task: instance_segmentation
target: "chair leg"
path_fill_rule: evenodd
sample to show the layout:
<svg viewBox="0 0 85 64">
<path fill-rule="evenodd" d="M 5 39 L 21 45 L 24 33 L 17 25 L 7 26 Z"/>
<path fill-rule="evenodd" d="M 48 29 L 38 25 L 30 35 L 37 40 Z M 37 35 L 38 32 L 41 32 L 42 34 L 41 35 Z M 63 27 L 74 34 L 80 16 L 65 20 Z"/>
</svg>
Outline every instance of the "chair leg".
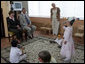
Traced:
<svg viewBox="0 0 85 64">
<path fill-rule="evenodd" d="M 27 32 L 25 32 L 25 39 L 27 43 Z"/>
<path fill-rule="evenodd" d="M 8 34 L 9 41 L 10 43 L 10 34 Z"/>
<path fill-rule="evenodd" d="M 14 35 L 13 34 L 12 39 L 14 39 Z"/>
</svg>

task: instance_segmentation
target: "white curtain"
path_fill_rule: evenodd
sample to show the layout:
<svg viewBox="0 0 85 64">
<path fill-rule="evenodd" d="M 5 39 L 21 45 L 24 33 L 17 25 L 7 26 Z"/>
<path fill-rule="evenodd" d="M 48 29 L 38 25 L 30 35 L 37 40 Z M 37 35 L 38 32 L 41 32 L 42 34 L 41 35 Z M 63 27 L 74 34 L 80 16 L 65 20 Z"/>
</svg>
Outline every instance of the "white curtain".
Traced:
<svg viewBox="0 0 85 64">
<path fill-rule="evenodd" d="M 50 9 L 52 8 L 51 4 L 54 3 L 56 4 L 56 7 L 59 7 L 61 11 L 60 14 L 61 12 L 61 18 L 64 17 L 76 17 L 84 20 L 84 1 L 28 1 L 28 8 L 29 16 L 32 17 L 46 17 L 50 18 Z"/>
</svg>

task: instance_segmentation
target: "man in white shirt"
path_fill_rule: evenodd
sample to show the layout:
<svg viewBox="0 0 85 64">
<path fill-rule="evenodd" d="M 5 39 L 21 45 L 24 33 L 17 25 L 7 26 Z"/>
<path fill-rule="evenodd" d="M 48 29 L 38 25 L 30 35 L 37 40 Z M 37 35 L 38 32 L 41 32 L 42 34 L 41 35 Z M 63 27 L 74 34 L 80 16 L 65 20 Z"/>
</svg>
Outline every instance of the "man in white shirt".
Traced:
<svg viewBox="0 0 85 64">
<path fill-rule="evenodd" d="M 22 60 L 25 60 L 26 59 L 26 55 L 23 51 L 24 49 L 22 47 L 22 50 L 17 47 L 17 43 L 19 43 L 15 40 L 14 39 L 11 43 L 12 46 L 10 52 L 10 62 L 13 63 L 18 63 Z"/>
</svg>

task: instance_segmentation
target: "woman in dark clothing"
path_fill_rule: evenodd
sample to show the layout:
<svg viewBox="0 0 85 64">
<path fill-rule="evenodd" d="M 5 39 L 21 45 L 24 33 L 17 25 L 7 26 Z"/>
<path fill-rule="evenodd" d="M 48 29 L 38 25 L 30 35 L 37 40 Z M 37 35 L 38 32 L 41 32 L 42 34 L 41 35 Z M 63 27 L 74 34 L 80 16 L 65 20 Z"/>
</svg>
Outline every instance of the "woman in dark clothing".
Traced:
<svg viewBox="0 0 85 64">
<path fill-rule="evenodd" d="M 12 11 L 9 12 L 9 17 L 7 17 L 8 30 L 9 31 L 14 32 L 16 35 L 18 40 L 21 40 L 22 38 L 22 29 L 21 29 L 19 21 L 14 19 L 14 12 Z"/>
</svg>

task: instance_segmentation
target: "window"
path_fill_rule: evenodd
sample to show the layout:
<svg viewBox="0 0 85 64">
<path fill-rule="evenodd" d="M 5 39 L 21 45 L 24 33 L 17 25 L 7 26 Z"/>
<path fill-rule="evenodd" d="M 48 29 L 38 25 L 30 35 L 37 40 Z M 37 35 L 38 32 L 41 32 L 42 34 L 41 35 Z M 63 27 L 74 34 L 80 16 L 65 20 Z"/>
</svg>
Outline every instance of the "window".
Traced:
<svg viewBox="0 0 85 64">
<path fill-rule="evenodd" d="M 50 18 L 50 9 L 52 8 L 51 5 L 53 3 L 55 3 L 57 8 L 58 7 L 59 7 L 61 11 L 60 14 L 61 14 L 61 18 L 64 17 L 75 17 L 79 18 L 84 19 L 84 1 L 28 1 L 28 7 L 29 11 L 28 9 L 29 15 L 31 17 L 46 17 Z"/>
</svg>

